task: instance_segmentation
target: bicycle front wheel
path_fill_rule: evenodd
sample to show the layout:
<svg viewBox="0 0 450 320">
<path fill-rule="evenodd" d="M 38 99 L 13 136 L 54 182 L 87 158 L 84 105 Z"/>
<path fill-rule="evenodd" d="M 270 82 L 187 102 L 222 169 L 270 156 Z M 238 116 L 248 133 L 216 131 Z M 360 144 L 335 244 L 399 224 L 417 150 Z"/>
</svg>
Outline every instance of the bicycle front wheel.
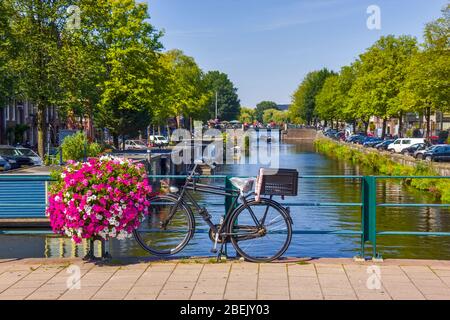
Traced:
<svg viewBox="0 0 450 320">
<path fill-rule="evenodd" d="M 280 206 L 273 201 L 268 199 L 262 199 L 259 202 L 251 201 L 237 208 L 230 218 L 228 229 L 230 235 L 230 239 L 237 252 L 248 261 L 255 262 L 269 262 L 277 259 L 282 256 L 289 246 L 292 238 L 292 228 L 291 221 L 287 212 Z"/>
<path fill-rule="evenodd" d="M 142 248 L 154 255 L 161 256 L 166 256 L 175 254 L 181 251 L 188 243 L 194 234 L 195 224 L 193 215 L 190 209 L 182 202 L 178 202 L 176 198 L 168 195 L 160 195 L 150 199 L 150 206 L 148 215 L 141 224 L 134 232 L 135 238 Z"/>
</svg>

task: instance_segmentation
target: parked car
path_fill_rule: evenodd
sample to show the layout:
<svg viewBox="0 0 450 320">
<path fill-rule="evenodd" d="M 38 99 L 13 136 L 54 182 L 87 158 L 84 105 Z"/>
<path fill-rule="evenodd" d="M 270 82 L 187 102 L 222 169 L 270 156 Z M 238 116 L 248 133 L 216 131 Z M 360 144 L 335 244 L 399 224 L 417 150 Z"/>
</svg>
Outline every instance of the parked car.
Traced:
<svg viewBox="0 0 450 320">
<path fill-rule="evenodd" d="M 425 160 L 430 161 L 446 161 L 444 162 L 450 161 L 450 145 L 440 145 L 425 152 L 423 156 Z"/>
<path fill-rule="evenodd" d="M 161 147 L 163 146 L 167 146 L 169 145 L 169 141 L 166 137 L 158 135 L 151 135 L 150 138 L 150 143 L 155 146 Z"/>
<path fill-rule="evenodd" d="M 126 140 L 125 143 L 125 150 L 145 150 L 148 148 L 146 144 L 139 140 Z"/>
<path fill-rule="evenodd" d="M 401 151 L 401 153 L 405 155 L 409 155 L 413 156 L 414 155 L 416 151 L 425 150 L 430 146 L 426 143 L 416 143 L 410 147 L 406 148 Z"/>
<path fill-rule="evenodd" d="M 414 153 L 414 157 L 417 159 L 422 160 L 424 159 L 424 156 L 425 152 L 431 151 L 437 147 L 442 146 L 447 146 L 444 144 L 440 144 L 442 145 L 432 145 L 427 147 L 429 148 L 418 150 Z"/>
<path fill-rule="evenodd" d="M 42 166 L 43 164 L 41 157 L 32 150 L 27 148 L 21 147 L 17 147 L 16 150 L 22 155 L 30 158 L 35 166 Z"/>
<path fill-rule="evenodd" d="M 349 142 L 356 144 L 362 144 L 367 137 L 362 135 L 356 135 L 358 136 L 353 136 L 353 138 L 351 138 Z"/>
<path fill-rule="evenodd" d="M 0 155 L 0 171 L 7 171 L 11 169 L 11 166 L 9 162 L 2 157 Z"/>
<path fill-rule="evenodd" d="M 386 140 L 379 143 L 374 146 L 377 149 L 381 151 L 382 150 L 387 150 L 388 146 L 394 142 L 396 140 L 391 139 L 390 140 Z"/>
<path fill-rule="evenodd" d="M 400 139 L 396 139 L 393 143 L 388 146 L 387 150 L 394 153 L 400 153 L 404 150 L 402 149 L 408 148 L 415 144 L 420 143 L 425 143 L 425 139 L 423 138 L 398 138 Z"/>
<path fill-rule="evenodd" d="M 329 130 L 324 133 L 326 135 L 324 136 L 330 137 L 334 136 L 334 135 L 339 132 L 335 131 L 337 130 L 331 129 Z"/>
<path fill-rule="evenodd" d="M 373 147 L 379 143 L 383 141 L 383 139 L 374 137 L 368 137 L 363 144 L 364 147 Z"/>
<path fill-rule="evenodd" d="M 0 156 L 9 162 L 11 169 L 16 169 L 21 167 L 22 166 L 31 166 L 33 165 L 33 161 L 28 157 L 24 156 L 17 150 L 13 147 L 9 146 L 0 146 Z"/>
</svg>

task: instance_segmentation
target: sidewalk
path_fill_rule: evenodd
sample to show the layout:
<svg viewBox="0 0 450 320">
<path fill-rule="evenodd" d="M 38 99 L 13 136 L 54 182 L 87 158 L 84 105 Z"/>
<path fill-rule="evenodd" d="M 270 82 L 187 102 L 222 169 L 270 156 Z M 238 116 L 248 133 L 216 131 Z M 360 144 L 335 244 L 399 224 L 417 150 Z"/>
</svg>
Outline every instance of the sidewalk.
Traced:
<svg viewBox="0 0 450 320">
<path fill-rule="evenodd" d="M 256 264 L 236 261 L 223 263 L 210 263 L 206 260 L 184 260 L 161 262 L 130 263 L 125 265 L 97 265 L 76 259 L 26 259 L 24 260 L 0 260 L 0 300 L 9 299 L 168 299 L 214 300 L 223 299 L 231 300 L 248 299 L 393 299 L 450 299 L 450 261 L 408 260 L 389 260 L 375 265 L 370 262 L 354 262 L 350 259 L 319 259 L 297 262 L 281 262 L 266 264 Z M 78 271 L 80 276 L 79 288 L 68 289 L 67 281 L 77 276 Z"/>
</svg>

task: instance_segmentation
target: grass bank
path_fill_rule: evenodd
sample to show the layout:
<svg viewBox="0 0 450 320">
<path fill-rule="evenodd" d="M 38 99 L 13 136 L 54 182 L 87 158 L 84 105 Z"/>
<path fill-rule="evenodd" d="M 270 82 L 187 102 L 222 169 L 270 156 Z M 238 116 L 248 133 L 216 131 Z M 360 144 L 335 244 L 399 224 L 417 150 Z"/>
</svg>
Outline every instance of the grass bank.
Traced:
<svg viewBox="0 0 450 320">
<path fill-rule="evenodd" d="M 376 174 L 392 176 L 438 176 L 437 172 L 429 165 L 425 162 L 421 162 L 414 166 L 403 165 L 396 162 L 377 151 L 371 151 L 363 152 L 357 149 L 351 148 L 344 144 L 327 139 L 322 138 L 315 141 L 315 145 L 318 152 L 340 159 L 350 161 L 356 164 L 362 165 L 372 169 Z M 404 179 L 403 183 L 409 185 L 418 189 L 428 191 L 444 203 L 450 203 L 450 179 Z"/>
</svg>

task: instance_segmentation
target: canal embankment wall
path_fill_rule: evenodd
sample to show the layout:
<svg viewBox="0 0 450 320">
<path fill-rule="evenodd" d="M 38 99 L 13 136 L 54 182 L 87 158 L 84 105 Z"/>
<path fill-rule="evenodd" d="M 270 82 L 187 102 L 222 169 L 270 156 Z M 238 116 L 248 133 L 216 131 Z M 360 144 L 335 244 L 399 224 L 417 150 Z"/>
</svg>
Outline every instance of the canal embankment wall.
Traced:
<svg viewBox="0 0 450 320">
<path fill-rule="evenodd" d="M 282 136 L 282 140 L 308 140 L 313 141 L 315 140 L 317 136 L 317 132 L 315 129 L 303 128 L 290 128 L 286 130 L 284 130 Z"/>
</svg>

